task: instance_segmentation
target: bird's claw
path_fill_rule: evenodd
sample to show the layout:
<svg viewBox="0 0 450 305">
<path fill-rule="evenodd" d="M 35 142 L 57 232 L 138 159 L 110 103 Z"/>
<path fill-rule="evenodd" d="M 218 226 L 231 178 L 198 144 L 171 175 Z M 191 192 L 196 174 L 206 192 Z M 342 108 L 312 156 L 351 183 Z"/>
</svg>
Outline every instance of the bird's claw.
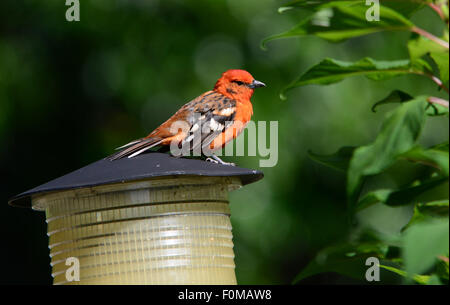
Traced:
<svg viewBox="0 0 450 305">
<path fill-rule="evenodd" d="M 217 164 L 227 165 L 232 166 L 236 166 L 236 164 L 231 162 L 225 162 L 219 159 L 220 160 L 218 160 L 208 157 L 206 160 L 206 161 L 211 162 Z"/>
<path fill-rule="evenodd" d="M 211 162 L 216 164 L 220 164 L 219 163 L 218 161 L 208 157 L 206 160 L 206 161 Z"/>
</svg>

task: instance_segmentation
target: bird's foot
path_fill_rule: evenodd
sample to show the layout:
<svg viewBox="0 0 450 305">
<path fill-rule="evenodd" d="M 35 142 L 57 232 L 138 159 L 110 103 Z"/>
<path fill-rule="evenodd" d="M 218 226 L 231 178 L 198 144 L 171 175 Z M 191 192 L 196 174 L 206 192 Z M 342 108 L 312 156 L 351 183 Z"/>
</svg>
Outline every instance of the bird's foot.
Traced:
<svg viewBox="0 0 450 305">
<path fill-rule="evenodd" d="M 218 157 L 214 155 L 211 155 L 213 156 L 207 158 L 206 161 L 211 162 L 217 164 L 219 164 L 231 166 L 236 166 L 236 164 L 235 163 L 227 162 L 226 162 L 222 160 Z"/>
<path fill-rule="evenodd" d="M 208 157 L 207 159 L 206 157 L 206 161 L 209 162 L 217 164 L 219 164 L 219 162 L 218 161 Z"/>
</svg>

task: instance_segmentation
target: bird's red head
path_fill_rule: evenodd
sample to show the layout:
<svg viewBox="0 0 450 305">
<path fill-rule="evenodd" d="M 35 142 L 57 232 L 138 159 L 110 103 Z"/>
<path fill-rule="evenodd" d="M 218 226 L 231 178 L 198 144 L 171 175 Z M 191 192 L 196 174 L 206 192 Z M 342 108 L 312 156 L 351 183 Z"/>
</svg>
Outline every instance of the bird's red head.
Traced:
<svg viewBox="0 0 450 305">
<path fill-rule="evenodd" d="M 259 81 L 255 80 L 251 74 L 245 70 L 233 69 L 234 70 L 229 70 L 223 73 L 221 77 L 215 84 L 214 91 L 218 92 L 224 95 L 233 99 L 244 101 L 249 101 L 253 93 L 255 88 L 261 87 L 265 87 L 265 84 Z"/>
</svg>

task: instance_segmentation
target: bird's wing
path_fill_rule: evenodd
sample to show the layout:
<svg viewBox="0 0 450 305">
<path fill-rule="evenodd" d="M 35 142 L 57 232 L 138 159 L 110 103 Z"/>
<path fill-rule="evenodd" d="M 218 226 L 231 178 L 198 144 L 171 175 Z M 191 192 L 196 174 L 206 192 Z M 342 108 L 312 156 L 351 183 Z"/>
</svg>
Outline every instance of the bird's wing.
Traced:
<svg viewBox="0 0 450 305">
<path fill-rule="evenodd" d="M 184 145 L 190 145 L 190 150 L 194 150 L 200 147 L 202 148 L 206 147 L 229 126 L 233 123 L 236 110 L 236 101 L 216 92 L 211 92 L 206 94 L 199 99 L 193 101 L 192 105 L 188 105 L 186 118 L 190 125 L 191 126 L 187 134 L 182 143 Z"/>
<path fill-rule="evenodd" d="M 207 146 L 233 122 L 236 110 L 236 101 L 214 91 L 209 91 L 186 104 L 181 108 L 171 117 L 152 132 L 147 137 L 133 141 L 119 148 L 124 149 L 109 157 L 110 160 L 115 160 L 127 156 L 131 158 L 153 147 L 160 145 L 169 145 L 173 141 L 178 142 L 182 145 L 189 145 L 189 150 L 193 150 L 201 146 L 202 148 Z M 184 127 L 181 132 L 176 126 L 180 126 Z M 182 125 L 175 125 L 178 121 Z"/>
</svg>

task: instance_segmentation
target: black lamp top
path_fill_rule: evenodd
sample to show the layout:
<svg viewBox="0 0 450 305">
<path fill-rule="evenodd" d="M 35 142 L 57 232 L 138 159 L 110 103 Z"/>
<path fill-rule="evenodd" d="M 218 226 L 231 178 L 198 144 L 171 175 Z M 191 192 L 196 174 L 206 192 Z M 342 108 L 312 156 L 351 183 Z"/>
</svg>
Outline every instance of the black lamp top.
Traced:
<svg viewBox="0 0 450 305">
<path fill-rule="evenodd" d="M 44 184 L 15 196 L 8 201 L 10 205 L 22 207 L 31 207 L 31 195 L 40 194 L 49 192 L 66 190 L 132 181 L 155 177 L 174 176 L 186 175 L 195 176 L 227 177 L 236 176 L 240 177 L 243 185 L 258 181 L 263 178 L 263 172 L 226 165 L 221 165 L 196 159 L 178 158 L 172 156 L 166 153 L 151 152 L 139 155 L 133 158 L 125 158 L 112 161 L 105 158 Z"/>
</svg>

